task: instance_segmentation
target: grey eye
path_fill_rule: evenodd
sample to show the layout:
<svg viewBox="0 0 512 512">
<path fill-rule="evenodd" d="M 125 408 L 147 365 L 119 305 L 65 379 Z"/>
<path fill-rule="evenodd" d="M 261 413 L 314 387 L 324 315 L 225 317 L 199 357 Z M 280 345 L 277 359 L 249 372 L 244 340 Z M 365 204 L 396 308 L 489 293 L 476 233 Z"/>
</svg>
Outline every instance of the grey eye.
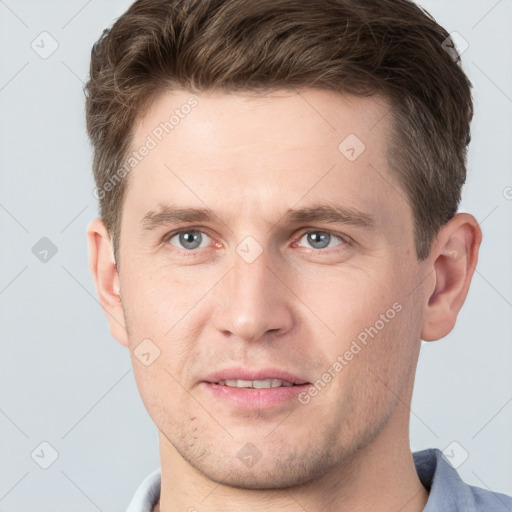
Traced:
<svg viewBox="0 0 512 512">
<path fill-rule="evenodd" d="M 207 242 L 209 238 L 206 234 L 200 231 L 196 230 L 190 230 L 186 231 L 182 231 L 172 236 L 169 240 L 169 242 L 179 248 L 183 248 L 189 250 L 193 250 L 204 247 L 204 242 Z M 178 244 L 171 242 L 177 238 Z"/>
<path fill-rule="evenodd" d="M 307 243 L 312 247 L 316 249 L 323 249 L 337 245 L 341 245 L 345 242 L 341 238 L 332 234 L 328 232 L 318 231 L 312 231 L 307 233 L 306 233 L 301 237 L 301 241 L 305 238 L 307 239 Z M 337 244 L 331 245 L 331 242 L 338 240 L 342 244 Z"/>
</svg>

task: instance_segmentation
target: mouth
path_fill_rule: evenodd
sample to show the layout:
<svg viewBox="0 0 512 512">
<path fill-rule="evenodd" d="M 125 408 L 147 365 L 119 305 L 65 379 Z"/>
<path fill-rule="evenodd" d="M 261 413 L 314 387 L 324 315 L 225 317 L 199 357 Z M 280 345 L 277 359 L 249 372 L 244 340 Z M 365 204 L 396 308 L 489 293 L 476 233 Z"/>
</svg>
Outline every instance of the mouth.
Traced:
<svg viewBox="0 0 512 512">
<path fill-rule="evenodd" d="M 265 389 L 281 387 L 287 387 L 299 385 L 288 381 L 277 379 L 249 380 L 235 379 L 233 380 L 221 380 L 215 384 L 223 386 L 238 388 L 259 389 Z"/>
<path fill-rule="evenodd" d="M 212 373 L 202 379 L 206 382 L 230 387 L 264 389 L 280 387 L 287 387 L 308 384 L 307 380 L 293 373 L 283 369 L 277 368 L 270 368 L 252 369 L 240 367 L 236 368 L 229 368 Z"/>
<path fill-rule="evenodd" d="M 298 395 L 312 385 L 304 379 L 284 370 L 276 369 L 246 370 L 248 369 L 228 369 L 212 374 L 202 381 L 203 386 L 211 396 L 232 407 L 247 409 L 270 409 L 291 402 L 297 402 Z"/>
</svg>

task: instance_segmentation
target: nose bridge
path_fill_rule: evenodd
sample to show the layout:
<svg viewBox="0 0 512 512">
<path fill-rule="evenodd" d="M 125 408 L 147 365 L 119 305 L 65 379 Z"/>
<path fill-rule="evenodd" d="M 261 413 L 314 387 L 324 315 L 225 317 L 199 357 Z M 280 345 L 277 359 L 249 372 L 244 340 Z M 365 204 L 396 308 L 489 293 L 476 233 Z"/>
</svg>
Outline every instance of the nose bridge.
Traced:
<svg viewBox="0 0 512 512">
<path fill-rule="evenodd" d="M 239 247 L 233 263 L 233 268 L 231 278 L 233 287 L 231 291 L 233 299 L 237 299 L 242 302 L 253 302 L 255 306 L 259 302 L 264 302 L 266 294 L 272 290 L 274 283 L 270 282 L 273 275 L 270 271 L 269 266 L 270 262 L 268 256 L 268 251 L 262 253 L 253 261 L 245 259 L 243 255 L 240 256 L 241 247 Z"/>
<path fill-rule="evenodd" d="M 251 247 L 251 241 L 247 241 L 249 245 L 240 244 L 234 255 L 232 269 L 224 281 L 219 291 L 222 295 L 216 315 L 216 327 L 223 332 L 248 341 L 260 339 L 268 331 L 285 331 L 291 328 L 292 318 L 288 296 L 286 289 L 271 269 L 273 266 L 267 250 L 259 249 L 260 254 L 253 260 L 255 247 Z"/>
</svg>

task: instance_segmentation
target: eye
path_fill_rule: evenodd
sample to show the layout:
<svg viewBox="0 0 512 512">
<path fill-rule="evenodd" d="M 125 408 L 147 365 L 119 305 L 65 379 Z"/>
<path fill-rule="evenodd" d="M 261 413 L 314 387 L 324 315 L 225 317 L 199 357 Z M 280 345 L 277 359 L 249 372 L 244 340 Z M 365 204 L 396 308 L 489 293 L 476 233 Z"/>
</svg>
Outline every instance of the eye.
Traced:
<svg viewBox="0 0 512 512">
<path fill-rule="evenodd" d="M 180 249 L 185 249 L 189 251 L 206 247 L 210 238 L 207 234 L 198 230 L 184 230 L 173 234 L 168 237 L 168 242 L 172 245 Z M 176 242 L 172 241 L 176 238 Z"/>
<path fill-rule="evenodd" d="M 316 249 L 325 249 L 344 245 L 348 245 L 348 242 L 341 237 L 329 232 L 323 231 L 309 231 L 302 235 L 298 242 L 300 244 L 304 238 L 306 242 Z M 342 242 L 337 244 L 331 242 L 335 242 L 337 241 Z"/>
</svg>

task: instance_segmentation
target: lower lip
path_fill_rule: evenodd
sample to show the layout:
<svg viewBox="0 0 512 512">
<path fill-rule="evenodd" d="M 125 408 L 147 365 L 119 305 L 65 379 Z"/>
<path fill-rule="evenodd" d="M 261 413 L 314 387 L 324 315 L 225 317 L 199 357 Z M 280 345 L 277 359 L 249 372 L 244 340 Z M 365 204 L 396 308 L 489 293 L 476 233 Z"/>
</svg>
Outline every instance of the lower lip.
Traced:
<svg viewBox="0 0 512 512">
<path fill-rule="evenodd" d="M 202 382 L 209 393 L 218 398 L 228 402 L 237 407 L 249 409 L 268 409 L 287 402 L 293 401 L 297 401 L 298 396 L 303 392 L 307 391 L 311 384 L 298 385 L 259 389 L 251 388 L 238 388 L 207 382 Z"/>
</svg>

